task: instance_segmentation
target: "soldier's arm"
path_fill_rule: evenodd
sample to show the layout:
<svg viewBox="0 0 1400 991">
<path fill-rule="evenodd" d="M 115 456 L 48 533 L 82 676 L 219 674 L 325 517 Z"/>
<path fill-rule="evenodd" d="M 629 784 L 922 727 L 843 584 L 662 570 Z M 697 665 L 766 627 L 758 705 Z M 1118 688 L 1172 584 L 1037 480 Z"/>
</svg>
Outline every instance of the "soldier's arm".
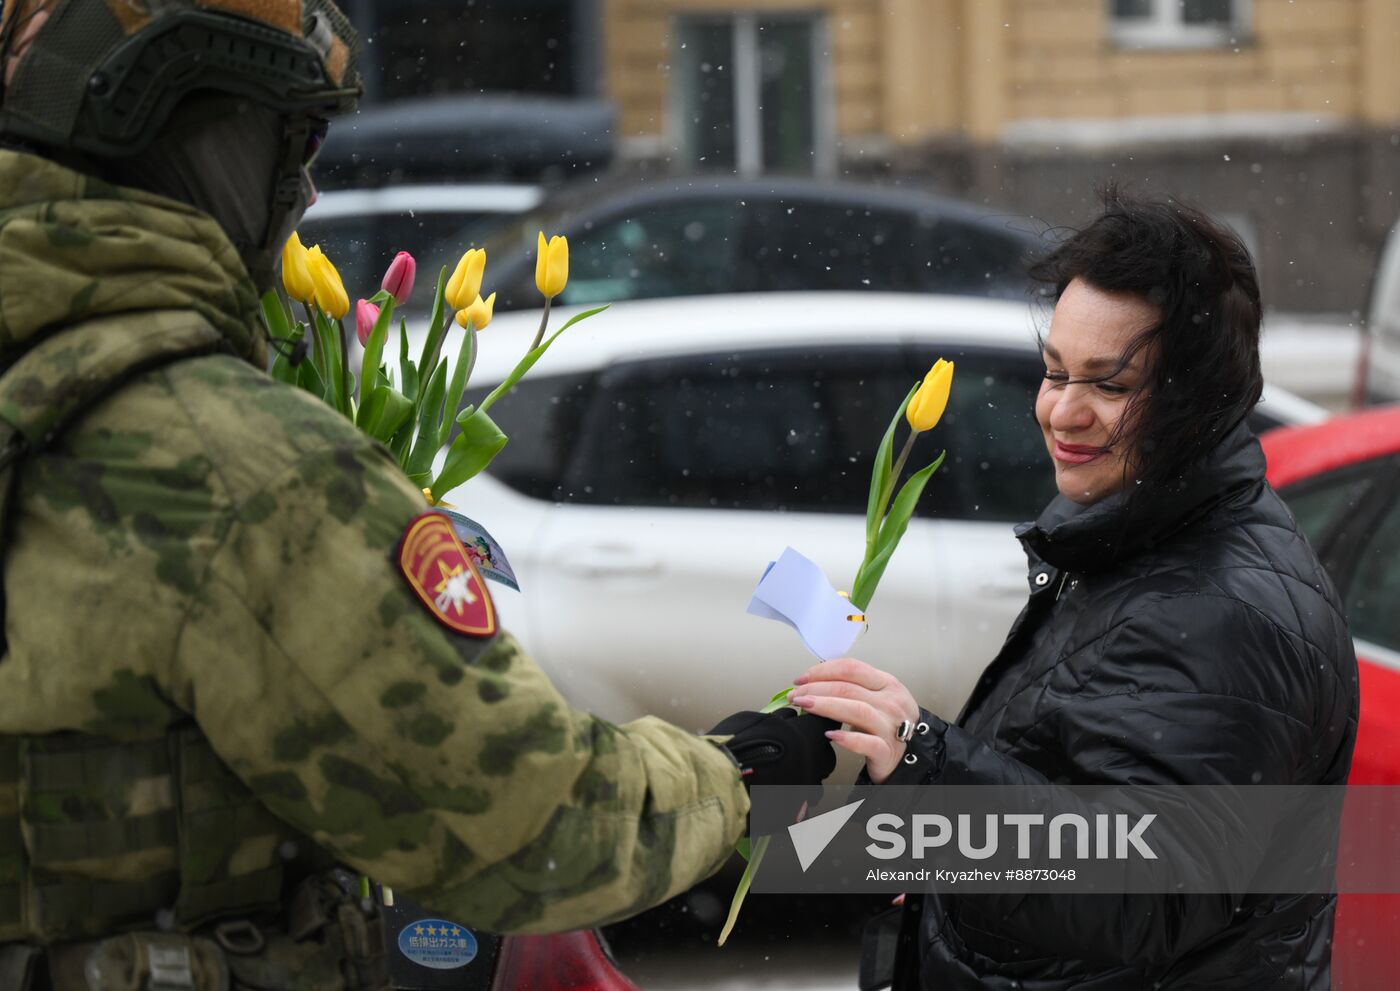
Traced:
<svg viewBox="0 0 1400 991">
<path fill-rule="evenodd" d="M 719 868 L 744 828 L 748 802 L 734 762 L 720 746 L 651 717 L 618 727 L 572 708 L 507 634 L 481 639 L 448 630 L 415 594 L 399 568 L 398 544 L 408 524 L 425 510 L 422 498 L 379 448 L 348 438 L 344 444 L 307 455 L 241 506 L 186 617 L 173 684 L 218 752 L 267 806 L 355 868 L 461 922 L 503 932 L 553 931 L 594 925 L 641 911 L 696 883 Z"/>
</svg>

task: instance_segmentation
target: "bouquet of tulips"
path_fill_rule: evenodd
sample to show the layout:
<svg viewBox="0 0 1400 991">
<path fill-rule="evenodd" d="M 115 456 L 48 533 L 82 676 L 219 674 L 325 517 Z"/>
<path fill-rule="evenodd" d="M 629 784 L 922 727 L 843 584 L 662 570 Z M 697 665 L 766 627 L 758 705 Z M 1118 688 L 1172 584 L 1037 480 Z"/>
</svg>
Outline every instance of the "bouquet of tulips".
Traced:
<svg viewBox="0 0 1400 991">
<path fill-rule="evenodd" d="M 922 381 L 916 383 L 901 403 L 883 437 L 873 464 L 867 508 L 865 555 L 856 572 L 849 599 L 861 612 L 851 618 L 865 623 L 865 613 L 894 552 L 907 529 L 911 516 L 930 478 L 942 464 L 946 450 L 910 477 L 895 496 L 894 489 L 906 466 L 919 436 L 935 427 L 943 415 L 950 394 L 954 363 L 939 358 Z M 737 850 L 748 862 L 731 902 L 729 914 L 717 942 L 723 946 L 736 923 L 749 887 L 772 837 L 764 836 L 751 843 L 747 837 L 739 841 Z M 773 696 L 759 711 L 766 713 L 785 707 L 793 688 L 789 687 Z M 894 440 L 901 418 L 906 420 L 910 431 L 897 458 L 893 457 Z"/>
<path fill-rule="evenodd" d="M 350 311 L 349 297 L 334 265 L 317 244 L 308 250 L 294 233 L 282 250 L 283 295 L 272 289 L 261 300 L 262 315 L 277 353 L 270 374 L 317 395 L 391 450 L 405 474 L 422 488 L 431 503 L 485 469 L 508 441 L 487 411 L 525 375 L 565 329 L 607 307 L 581 312 L 546 339 L 552 300 L 564 290 L 568 275 L 568 242 L 562 235 L 547 239 L 539 233 L 535 284 L 544 298 L 543 316 L 533 343 L 508 376 L 477 406 L 461 406 L 477 354 L 477 334 L 491 322 L 496 294 L 480 295 L 487 255 L 483 249 L 467 249 L 450 274 L 445 266 L 439 272 L 427 333 L 416 361 L 411 358 L 406 320 L 398 320 L 398 362 L 391 367 L 384 355 L 396 308 L 409 300 L 416 279 L 416 262 L 408 252 L 399 252 L 386 271 L 379 291 L 355 306 L 356 337 L 363 351 L 358 377 L 351 366 L 345 320 Z M 451 370 L 441 351 L 454 320 L 464 330 Z M 433 473 L 438 453 L 448 447 L 441 469 Z M 304 321 L 294 313 L 293 300 L 301 305 Z"/>
</svg>

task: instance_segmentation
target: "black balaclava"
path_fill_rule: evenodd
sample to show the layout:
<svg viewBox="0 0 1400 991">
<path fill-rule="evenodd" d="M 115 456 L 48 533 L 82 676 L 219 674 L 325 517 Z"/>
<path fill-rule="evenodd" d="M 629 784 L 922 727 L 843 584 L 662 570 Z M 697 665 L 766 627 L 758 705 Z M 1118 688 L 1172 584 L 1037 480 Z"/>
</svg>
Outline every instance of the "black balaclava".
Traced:
<svg viewBox="0 0 1400 991">
<path fill-rule="evenodd" d="M 135 187 L 186 203 L 212 216 L 229 236 L 261 294 L 273 285 L 278 254 L 308 207 L 313 189 L 309 175 L 302 169 L 298 200 L 283 215 L 277 230 L 269 230 L 274 211 L 275 190 L 288 139 L 285 119 L 278 112 L 258 104 L 221 95 L 190 97 L 174 112 L 160 134 L 141 152 L 130 157 L 107 159 L 100 163 L 103 176 L 119 184 Z"/>
</svg>

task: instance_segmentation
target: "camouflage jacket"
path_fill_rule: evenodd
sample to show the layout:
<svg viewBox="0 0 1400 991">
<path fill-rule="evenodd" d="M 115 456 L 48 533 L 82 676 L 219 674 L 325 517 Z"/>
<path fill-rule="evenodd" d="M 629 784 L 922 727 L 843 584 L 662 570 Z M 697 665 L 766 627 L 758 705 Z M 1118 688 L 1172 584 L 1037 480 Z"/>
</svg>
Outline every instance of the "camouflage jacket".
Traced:
<svg viewBox="0 0 1400 991">
<path fill-rule="evenodd" d="M 63 940 L 124 920 L 84 917 L 83 892 L 105 884 L 127 887 L 135 925 L 155 900 L 173 909 L 182 925 L 220 912 L 220 884 L 246 895 L 250 879 L 275 890 L 287 852 L 311 846 L 461 922 L 503 932 L 556 931 L 618 919 L 658 903 L 715 871 L 743 829 L 748 803 L 733 761 L 719 746 L 650 717 L 619 727 L 573 709 L 508 635 L 482 641 L 446 630 L 418 600 L 396 566 L 395 545 L 425 502 L 383 449 L 322 403 L 263 374 L 265 347 L 254 319 L 256 297 L 235 252 L 212 219 L 165 199 L 99 182 L 28 154 L 0 152 L 0 374 L 28 354 L 34 366 L 0 398 L 0 417 L 23 416 L 25 405 L 61 403 L 63 388 L 169 323 L 215 337 L 224 352 L 152 368 L 103 400 L 62 435 L 21 461 L 10 506 L 3 578 L 7 651 L 0 663 L 0 939 Z M 117 857 L 100 840 L 117 824 L 126 849 Z M 131 744 L 111 768 L 107 742 Z M 207 747 L 170 748 L 182 733 Z"/>
</svg>

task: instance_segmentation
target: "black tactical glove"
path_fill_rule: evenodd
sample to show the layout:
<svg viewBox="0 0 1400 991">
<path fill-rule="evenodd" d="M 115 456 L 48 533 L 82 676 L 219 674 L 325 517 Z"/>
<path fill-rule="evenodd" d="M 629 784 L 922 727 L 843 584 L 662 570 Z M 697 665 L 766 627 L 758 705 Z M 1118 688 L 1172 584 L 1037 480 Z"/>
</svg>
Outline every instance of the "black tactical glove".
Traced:
<svg viewBox="0 0 1400 991">
<path fill-rule="evenodd" d="M 722 721 L 707 734 L 732 737 L 724 744 L 740 765 L 742 778 L 746 785 L 796 785 L 817 786 L 835 768 L 835 754 L 833 746 L 824 733 L 841 725 L 831 720 L 811 715 L 801 715 L 793 708 L 785 707 L 769 714 L 750 711 L 737 712 Z"/>
</svg>

